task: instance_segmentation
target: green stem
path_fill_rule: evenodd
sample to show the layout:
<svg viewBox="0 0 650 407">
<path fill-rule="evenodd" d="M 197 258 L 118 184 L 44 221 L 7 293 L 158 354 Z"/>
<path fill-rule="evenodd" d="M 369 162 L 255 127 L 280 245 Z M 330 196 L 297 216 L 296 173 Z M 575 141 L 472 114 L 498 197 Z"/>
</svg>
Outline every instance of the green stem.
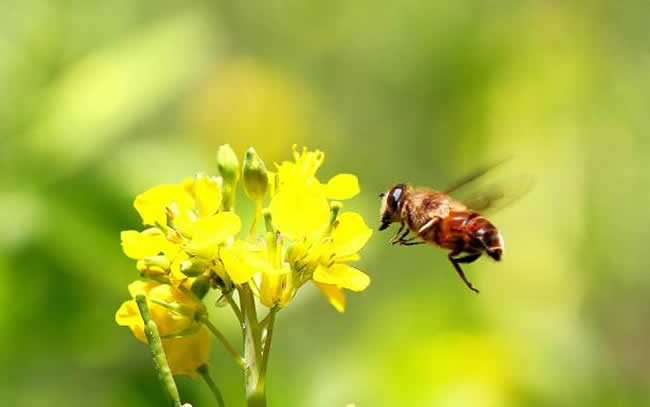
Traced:
<svg viewBox="0 0 650 407">
<path fill-rule="evenodd" d="M 275 318 L 277 311 L 277 307 L 270 308 L 268 326 L 266 329 L 266 335 L 265 342 L 263 350 L 263 354 L 262 365 L 260 375 L 262 381 L 264 381 L 266 375 L 268 364 L 269 356 L 270 352 Z"/>
<path fill-rule="evenodd" d="M 238 288 L 243 315 L 244 317 L 243 331 L 244 341 L 244 356 L 246 363 L 244 371 L 246 394 L 248 407 L 266 407 L 266 400 L 264 384 L 264 378 L 260 376 L 262 365 L 261 341 L 255 302 L 253 294 L 248 284 L 244 284 Z"/>
<path fill-rule="evenodd" d="M 216 399 L 219 407 L 225 407 L 225 403 L 221 392 L 218 387 L 212 379 L 209 373 L 207 364 L 203 364 L 196 370 L 202 377 L 212 392 Z"/>
<path fill-rule="evenodd" d="M 261 201 L 256 201 L 256 208 L 255 215 L 253 221 L 253 222 L 249 231 L 248 238 L 250 240 L 252 240 L 256 232 L 257 228 L 257 226 L 262 215 L 262 201 L 260 200 Z"/>
<path fill-rule="evenodd" d="M 245 368 L 246 364 L 244 360 L 237 350 L 232 346 L 224 335 L 210 322 L 207 317 L 202 318 L 201 321 L 211 332 L 212 334 L 220 340 L 226 349 L 231 355 L 236 364 L 242 368 Z"/>
<path fill-rule="evenodd" d="M 146 299 L 144 295 L 137 295 L 135 299 L 139 309 L 144 325 L 144 329 L 147 339 L 150 351 L 154 362 L 154 366 L 160 381 L 166 393 L 171 400 L 174 407 L 181 407 L 180 397 L 171 371 L 169 367 L 156 323 L 151 318 L 147 304 Z"/>
<path fill-rule="evenodd" d="M 233 310 L 240 324 L 240 326 L 244 322 L 241 310 L 232 297 L 232 293 L 228 293 L 230 294 L 225 295 L 225 297 L 227 301 Z"/>
</svg>

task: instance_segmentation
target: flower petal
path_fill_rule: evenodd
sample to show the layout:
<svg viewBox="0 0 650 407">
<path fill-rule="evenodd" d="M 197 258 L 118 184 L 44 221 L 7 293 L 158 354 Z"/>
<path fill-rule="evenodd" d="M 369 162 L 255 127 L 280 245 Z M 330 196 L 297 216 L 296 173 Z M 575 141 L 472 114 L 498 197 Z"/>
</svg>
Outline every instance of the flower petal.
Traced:
<svg viewBox="0 0 650 407">
<path fill-rule="evenodd" d="M 362 217 L 358 213 L 352 212 L 346 212 L 338 216 L 338 224 L 332 232 L 332 249 L 338 258 L 351 255 L 357 253 L 368 241 L 372 234 L 372 230 L 367 226 Z"/>
<path fill-rule="evenodd" d="M 209 358 L 210 342 L 210 335 L 205 327 L 202 325 L 198 332 L 185 337 L 168 339 L 163 339 L 162 342 L 170 369 L 174 375 L 187 375 L 194 379 L 198 377 L 196 369 L 207 362 Z"/>
<path fill-rule="evenodd" d="M 302 188 L 292 188 L 288 186 L 280 190 L 272 199 L 270 205 L 270 209 L 274 225 L 281 233 L 295 239 L 300 236 L 304 236 L 327 225 L 330 210 L 329 205 L 325 197 L 319 194 L 313 193 Z"/>
<path fill-rule="evenodd" d="M 291 269 L 289 263 L 283 263 L 279 269 L 275 269 L 271 267 L 266 268 L 262 273 L 261 283 L 259 289 L 259 299 L 262 304 L 270 308 L 280 303 L 281 306 L 286 306 L 291 297 L 291 293 L 287 293 L 292 289 L 288 280 L 291 276 Z"/>
<path fill-rule="evenodd" d="M 131 330 L 134 336 L 142 342 L 146 342 L 146 338 L 144 332 L 144 325 L 136 303 L 134 300 L 129 300 L 122 303 L 115 315 L 115 320 L 118 325 L 123 326 L 128 326 Z"/>
<path fill-rule="evenodd" d="M 362 291 L 366 289 L 370 282 L 369 276 L 355 268 L 342 263 L 337 263 L 330 267 L 319 266 L 314 273 L 313 278 L 317 283 L 332 284 L 354 291 Z"/>
<path fill-rule="evenodd" d="M 214 178 L 202 175 L 193 181 L 192 187 L 193 195 L 196 201 L 198 209 L 198 213 L 200 217 L 211 215 L 217 212 L 217 211 L 221 205 L 222 199 L 222 194 L 220 186 Z"/>
<path fill-rule="evenodd" d="M 164 184 L 152 188 L 137 196 L 134 202 L 134 206 L 142 218 L 143 224 L 148 225 L 155 225 L 157 224 L 166 225 L 166 220 L 165 207 L 175 202 L 180 212 L 194 209 L 194 201 L 190 195 L 186 192 L 182 185 L 176 184 Z"/>
<path fill-rule="evenodd" d="M 216 257 L 219 245 L 239 232 L 241 228 L 241 220 L 234 212 L 222 212 L 217 214 L 201 218 L 189 225 L 185 231 L 192 238 L 191 242 L 186 245 L 185 249 L 192 254 L 207 258 L 212 258 Z"/>
<path fill-rule="evenodd" d="M 149 280 L 145 281 L 141 280 L 136 280 L 128 285 L 128 290 L 132 298 L 134 298 L 138 295 L 148 295 L 150 291 L 161 284 L 161 283 L 154 281 Z"/>
<path fill-rule="evenodd" d="M 345 310 L 346 299 L 343 290 L 335 285 L 316 283 L 315 284 L 320 290 L 323 295 L 327 298 L 330 303 L 338 312 L 343 313 Z"/>
<path fill-rule="evenodd" d="M 256 252 L 253 246 L 246 242 L 239 240 L 229 247 L 223 247 L 220 251 L 220 258 L 224 265 L 226 272 L 235 284 L 243 284 L 249 280 L 258 272 L 265 272 L 272 267 L 262 252 Z"/>
<path fill-rule="evenodd" d="M 352 198 L 357 195 L 360 191 L 358 179 L 355 175 L 349 174 L 339 174 L 329 180 L 326 186 L 326 194 L 329 199 L 338 200 L 344 200 Z"/>
<path fill-rule="evenodd" d="M 173 255 L 177 249 L 176 246 L 169 242 L 161 231 L 156 228 L 151 228 L 141 232 L 131 230 L 121 232 L 121 242 L 124 253 L 130 258 L 138 260 L 143 258 L 157 255 L 162 252 L 167 255 Z"/>
</svg>

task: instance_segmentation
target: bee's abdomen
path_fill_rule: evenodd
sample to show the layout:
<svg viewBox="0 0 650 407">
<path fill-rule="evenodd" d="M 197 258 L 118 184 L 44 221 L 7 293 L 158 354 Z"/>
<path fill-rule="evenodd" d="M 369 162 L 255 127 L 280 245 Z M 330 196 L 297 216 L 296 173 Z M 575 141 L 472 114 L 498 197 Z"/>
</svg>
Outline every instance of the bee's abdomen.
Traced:
<svg viewBox="0 0 650 407">
<path fill-rule="evenodd" d="M 499 231 L 489 220 L 484 217 L 472 212 L 465 226 L 464 231 L 466 233 L 469 244 L 472 249 L 479 250 L 483 249 L 488 255 L 496 260 L 500 260 L 504 249 L 503 239 Z"/>
<path fill-rule="evenodd" d="M 499 261 L 504 250 L 502 236 L 498 230 L 489 220 L 475 212 L 471 211 L 453 211 L 441 221 L 439 227 L 436 231 L 434 239 L 435 243 L 442 247 L 455 251 L 473 253 L 484 251 L 491 257 Z"/>
</svg>

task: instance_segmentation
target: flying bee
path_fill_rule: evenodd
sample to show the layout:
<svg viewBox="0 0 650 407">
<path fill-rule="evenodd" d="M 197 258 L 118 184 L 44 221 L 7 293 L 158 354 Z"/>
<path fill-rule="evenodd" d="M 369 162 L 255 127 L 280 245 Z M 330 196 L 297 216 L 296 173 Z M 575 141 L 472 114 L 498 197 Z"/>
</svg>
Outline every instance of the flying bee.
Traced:
<svg viewBox="0 0 650 407">
<path fill-rule="evenodd" d="M 520 185 L 515 194 L 507 194 L 500 186 L 492 186 L 464 201 L 453 199 L 449 194 L 484 174 L 492 166 L 473 173 L 450 188 L 443 191 L 438 191 L 426 188 L 416 188 L 406 184 L 397 184 L 386 192 L 380 194 L 381 202 L 381 224 L 378 230 L 383 231 L 393 223 L 400 223 L 400 228 L 390 242 L 396 244 L 407 246 L 423 244 L 434 244 L 449 251 L 448 258 L 456 272 L 468 288 L 477 293 L 479 292 L 466 277 L 460 265 L 474 262 L 484 253 L 496 261 L 500 261 L 504 251 L 504 241 L 502 235 L 496 226 L 479 212 L 487 209 L 500 208 L 510 203 L 527 192 L 530 181 Z M 410 233 L 416 235 L 409 238 Z"/>
</svg>

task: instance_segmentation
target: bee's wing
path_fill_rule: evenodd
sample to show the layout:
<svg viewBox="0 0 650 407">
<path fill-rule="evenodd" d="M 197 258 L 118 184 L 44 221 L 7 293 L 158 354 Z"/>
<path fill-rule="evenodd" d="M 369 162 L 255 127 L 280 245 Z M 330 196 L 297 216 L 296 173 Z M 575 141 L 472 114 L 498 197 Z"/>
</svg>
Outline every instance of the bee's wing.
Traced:
<svg viewBox="0 0 650 407">
<path fill-rule="evenodd" d="M 518 200 L 531 190 L 535 183 L 535 177 L 528 175 L 522 175 L 515 177 L 506 179 L 498 182 L 476 187 L 473 191 L 460 201 L 470 209 L 483 214 L 493 213 L 510 205 Z"/>
<path fill-rule="evenodd" d="M 442 191 L 445 193 L 449 194 L 473 182 L 477 179 L 483 176 L 495 168 L 511 159 L 511 157 L 507 157 L 477 169 L 473 172 L 464 177 L 459 180 L 454 184 Z"/>
</svg>

